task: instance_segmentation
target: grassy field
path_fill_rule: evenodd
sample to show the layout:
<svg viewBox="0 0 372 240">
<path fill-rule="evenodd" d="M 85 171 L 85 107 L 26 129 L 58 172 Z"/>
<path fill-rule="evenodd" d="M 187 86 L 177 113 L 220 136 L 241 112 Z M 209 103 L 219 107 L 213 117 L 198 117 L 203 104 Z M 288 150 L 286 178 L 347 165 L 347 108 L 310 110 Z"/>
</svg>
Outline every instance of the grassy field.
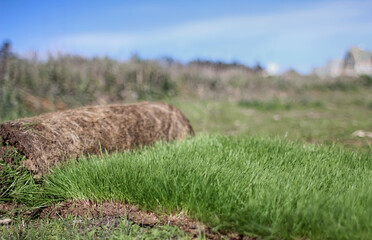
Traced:
<svg viewBox="0 0 372 240">
<path fill-rule="evenodd" d="M 155 147 L 129 153 L 108 155 L 102 159 L 94 157 L 65 165 L 55 169 L 37 188 L 29 186 L 14 192 L 13 198 L 34 205 L 47 205 L 54 201 L 69 199 L 88 199 L 99 202 L 105 200 L 135 203 L 145 209 L 160 212 L 176 212 L 183 211 L 217 230 L 229 230 L 252 236 L 297 239 L 305 237 L 312 239 L 366 239 L 372 235 L 372 192 L 368 183 L 372 176 L 372 161 L 371 155 L 342 150 L 335 147 L 318 147 L 314 145 L 306 145 L 274 139 L 251 137 L 231 137 L 202 135 L 188 140 L 171 144 L 159 144 Z"/>
<path fill-rule="evenodd" d="M 248 135 L 274 137 L 296 141 L 315 143 L 321 145 L 331 145 L 335 144 L 353 150 L 358 151 L 371 152 L 372 139 L 367 137 L 363 138 L 353 135 L 354 132 L 360 130 L 372 132 L 372 121 L 370 120 L 372 115 L 372 96 L 369 89 L 347 92 L 332 91 L 334 92 L 312 92 L 302 99 L 297 96 L 281 99 L 273 98 L 265 100 L 257 100 L 237 102 L 220 100 L 212 101 L 204 100 L 206 101 L 192 99 L 186 100 L 178 100 L 172 99 L 169 102 L 179 107 L 189 118 L 196 132 L 219 133 L 230 135 L 238 135 L 243 136 Z"/>
<path fill-rule="evenodd" d="M 27 208 L 45 206 L 68 199 L 115 200 L 138 204 L 142 208 L 158 212 L 183 211 L 216 229 L 225 229 L 253 236 L 292 239 L 304 238 L 317 239 L 368 239 L 371 234 L 371 190 L 368 184 L 371 174 L 372 138 L 355 136 L 355 131 L 372 132 L 372 78 L 367 76 L 322 79 L 315 76 L 302 76 L 292 72 L 277 76 L 269 76 L 228 65 L 222 70 L 213 65 L 175 63 L 166 65 L 160 62 L 137 59 L 121 62 L 107 58 L 88 59 L 70 55 L 63 55 L 44 61 L 14 57 L 0 61 L 6 70 L 0 79 L 0 122 L 47 112 L 90 105 L 143 101 L 164 101 L 179 107 L 189 119 L 197 134 L 196 138 L 170 145 L 162 143 L 155 148 L 131 153 L 109 155 L 102 159 L 93 158 L 56 169 L 47 177 L 37 181 L 27 172 L 7 168 L 4 162 L 0 161 L 0 187 L 10 186 L 9 191 L 3 192 L 0 201 L 24 203 Z M 0 239 L 41 238 L 108 238 L 115 239 L 140 238 L 167 239 L 188 237 L 174 226 L 146 228 L 122 218 L 89 221 L 72 219 L 27 219 L 17 216 L 10 225 L 0 226 Z M 0 219 L 9 215 L 0 211 Z"/>
<path fill-rule="evenodd" d="M 372 131 L 371 108 L 372 97 L 367 88 L 356 91 L 310 91 L 303 99 L 297 95 L 280 99 L 272 98 L 236 101 L 222 100 L 200 100 L 193 98 L 171 98 L 166 101 L 179 107 L 185 114 L 198 134 L 203 133 L 231 135 L 237 138 L 203 137 L 175 146 L 161 146 L 155 150 L 142 153 L 107 156 L 107 164 L 97 159 L 92 159 L 85 165 L 71 166 L 71 170 L 57 171 L 44 183 L 47 187 L 41 196 L 34 192 L 41 188 L 39 184 L 26 184 L 34 181 L 29 175 L 14 175 L 22 183 L 11 192 L 10 200 L 33 205 L 48 205 L 57 200 L 74 199 L 91 199 L 95 200 L 114 199 L 135 203 L 146 209 L 170 209 L 174 211 L 183 211 L 217 229 L 226 229 L 254 236 L 292 239 L 307 237 L 311 239 L 366 239 L 371 233 L 370 189 L 368 185 L 370 167 L 371 139 L 352 136 L 356 130 Z M 14 238 L 49 239 L 55 236 L 62 238 L 96 238 L 127 239 L 155 239 L 188 238 L 175 227 L 145 228 L 133 223 L 130 232 L 120 223 L 126 219 L 115 219 L 115 224 L 109 226 L 93 225 L 83 218 L 81 224 L 76 224 L 76 219 L 28 220 L 24 223 L 20 217 L 13 225 L 0 227 L 3 238 Z M 123 180 L 120 176 L 125 176 L 127 181 L 136 185 L 112 192 L 116 177 Z M 126 163 L 131 165 L 107 167 L 109 162 Z M 82 182 L 80 177 L 90 172 L 97 172 L 96 176 L 86 176 Z M 146 180 L 142 176 L 128 175 L 134 172 L 146 173 Z M 167 170 L 173 160 L 177 165 Z M 199 184 L 191 187 L 190 179 Z M 339 149 L 345 149 L 348 153 L 338 153 Z M 255 195 L 251 196 L 253 190 L 249 186 L 255 186 Z M 220 186 L 214 184 L 217 180 L 222 181 Z M 152 177 L 151 171 L 159 171 Z M 285 143 L 293 140 L 298 144 Z M 102 163 L 102 169 L 96 169 Z M 161 179 L 162 174 L 168 178 Z M 248 136 L 254 136 L 250 141 Z M 250 167 L 245 169 L 240 166 Z"/>
</svg>

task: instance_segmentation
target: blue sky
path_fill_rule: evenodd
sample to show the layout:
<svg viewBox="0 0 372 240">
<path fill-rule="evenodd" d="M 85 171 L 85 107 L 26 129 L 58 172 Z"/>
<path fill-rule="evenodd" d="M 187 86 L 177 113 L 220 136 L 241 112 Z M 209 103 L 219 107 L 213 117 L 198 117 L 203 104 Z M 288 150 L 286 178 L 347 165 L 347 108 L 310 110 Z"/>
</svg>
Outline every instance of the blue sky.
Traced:
<svg viewBox="0 0 372 240">
<path fill-rule="evenodd" d="M 146 1 L 142 0 L 132 1 L 94 1 L 58 1 L 34 1 L 0 0 L 0 41 L 7 39 L 12 41 L 14 50 L 21 55 L 35 49 L 42 54 L 61 52 L 74 53 L 87 56 L 101 56 L 106 55 L 123 61 L 136 52 L 143 58 L 154 58 L 169 56 L 185 62 L 198 58 L 228 61 L 235 60 L 250 65 L 259 62 L 264 65 L 275 63 L 283 70 L 293 68 L 303 73 L 307 73 L 315 66 L 324 65 L 328 59 L 342 58 L 349 47 L 356 46 L 372 51 L 372 1 L 231 1 L 203 1 Z"/>
</svg>

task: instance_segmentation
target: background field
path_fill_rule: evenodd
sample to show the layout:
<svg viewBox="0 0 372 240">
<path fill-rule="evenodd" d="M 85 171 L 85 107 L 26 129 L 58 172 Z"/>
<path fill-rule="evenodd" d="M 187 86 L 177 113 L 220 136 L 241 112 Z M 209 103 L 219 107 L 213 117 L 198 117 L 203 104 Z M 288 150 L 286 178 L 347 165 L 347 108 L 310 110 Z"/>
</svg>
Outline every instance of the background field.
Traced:
<svg viewBox="0 0 372 240">
<path fill-rule="evenodd" d="M 173 104 L 183 110 L 197 132 L 221 133 L 232 135 L 255 135 L 276 136 L 305 142 L 331 144 L 336 143 L 350 149 L 366 151 L 370 150 L 371 138 L 353 136 L 354 131 L 372 131 L 372 121 L 370 121 L 372 110 L 372 79 L 369 75 L 353 78 L 344 77 L 323 79 L 315 76 L 302 76 L 293 71 L 289 71 L 279 76 L 267 76 L 260 66 L 249 67 L 236 63 L 230 64 L 198 60 L 187 64 L 182 64 L 172 59 L 144 60 L 135 55 L 129 61 L 121 62 L 107 58 L 96 58 L 90 59 L 68 55 L 51 56 L 45 61 L 38 60 L 37 53 L 30 59 L 19 58 L 11 54 L 1 60 L 0 84 L 0 121 L 4 121 L 47 112 L 89 105 L 143 101 L 165 101 Z"/>
</svg>

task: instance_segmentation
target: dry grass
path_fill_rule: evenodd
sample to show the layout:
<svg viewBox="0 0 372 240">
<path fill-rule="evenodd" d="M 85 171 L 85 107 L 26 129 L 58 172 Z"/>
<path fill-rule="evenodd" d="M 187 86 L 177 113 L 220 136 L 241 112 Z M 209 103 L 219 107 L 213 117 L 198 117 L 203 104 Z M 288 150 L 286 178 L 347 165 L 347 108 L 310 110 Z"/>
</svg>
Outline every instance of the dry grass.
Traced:
<svg viewBox="0 0 372 240">
<path fill-rule="evenodd" d="M 25 168 L 35 173 L 45 173 L 52 166 L 61 161 L 71 158 L 76 158 L 81 155 L 98 154 L 102 151 L 106 152 L 121 151 L 152 144 L 156 141 L 170 141 L 184 138 L 188 135 L 193 134 L 193 130 L 187 118 L 176 107 L 163 103 L 157 103 L 144 102 L 122 105 L 92 106 L 46 114 L 34 117 L 21 119 L 4 123 L 0 125 L 1 144 L 13 147 L 28 159 L 21 163 Z"/>
</svg>

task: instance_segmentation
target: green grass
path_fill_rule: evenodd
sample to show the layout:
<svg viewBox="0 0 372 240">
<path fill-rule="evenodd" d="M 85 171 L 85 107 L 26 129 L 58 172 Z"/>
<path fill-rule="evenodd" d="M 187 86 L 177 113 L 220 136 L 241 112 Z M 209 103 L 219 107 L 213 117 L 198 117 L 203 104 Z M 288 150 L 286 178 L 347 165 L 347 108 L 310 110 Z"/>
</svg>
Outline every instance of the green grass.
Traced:
<svg viewBox="0 0 372 240">
<path fill-rule="evenodd" d="M 253 100 L 251 101 L 240 101 L 239 100 L 238 105 L 242 107 L 252 108 L 265 111 L 280 110 L 290 110 L 294 108 L 322 108 L 323 106 L 322 102 L 318 101 L 310 101 L 303 99 L 299 101 L 281 101 L 278 99 L 272 99 L 274 100 L 266 101 Z"/>
<path fill-rule="evenodd" d="M 146 209 L 156 211 L 172 211 L 176 212 L 181 210 L 215 228 L 238 232 L 249 235 L 268 236 L 279 238 L 295 238 L 308 237 L 312 239 L 366 239 L 372 236 L 372 190 L 369 183 L 372 176 L 372 160 L 371 155 L 346 151 L 333 147 L 320 147 L 288 142 L 277 139 L 266 139 L 246 137 L 199 136 L 188 140 L 171 144 L 159 144 L 155 147 L 129 153 L 108 155 L 102 159 L 94 157 L 65 165 L 52 171 L 51 175 L 44 180 L 42 194 L 33 194 L 33 198 L 41 198 L 36 203 L 70 199 L 90 199 L 96 201 L 110 200 L 134 203 Z M 26 191 L 27 197 L 32 195 Z"/>
<path fill-rule="evenodd" d="M 169 226 L 159 226 L 151 228 L 142 227 L 124 218 L 115 218 L 109 217 L 97 219 L 86 219 L 74 218 L 71 216 L 65 219 L 40 219 L 35 221 L 25 222 L 23 224 L 4 226 L 0 226 L 0 239 L 116 239 L 155 239 L 188 239 L 186 234 L 181 231 L 177 228 Z"/>
<path fill-rule="evenodd" d="M 30 199 L 25 192 L 29 192 L 32 194 L 37 191 L 38 191 L 38 187 L 32 175 L 26 170 L 21 166 L 21 162 L 25 160 L 25 157 L 21 154 L 13 147 L 7 147 L 0 143 L 0 156 L 1 154 L 0 163 L 0 203 L 10 201 L 15 201 L 22 202 L 28 204 L 34 204 L 27 201 Z M 11 165 L 6 163 L 5 159 L 12 159 Z"/>
<path fill-rule="evenodd" d="M 244 136 L 249 135 L 271 137 L 278 137 L 282 139 L 328 145 L 330 146 L 334 144 L 356 151 L 370 152 L 372 141 L 370 138 L 360 138 L 352 135 L 356 130 L 372 131 L 372 121 L 369 120 L 372 113 L 372 108 L 368 106 L 372 103 L 372 96 L 369 89 L 356 92 L 318 92 L 304 93 L 301 97 L 280 99 L 254 100 L 237 103 L 233 101 L 220 101 L 172 99 L 168 101 L 180 108 L 190 120 L 196 132 L 202 132 Z"/>
</svg>

